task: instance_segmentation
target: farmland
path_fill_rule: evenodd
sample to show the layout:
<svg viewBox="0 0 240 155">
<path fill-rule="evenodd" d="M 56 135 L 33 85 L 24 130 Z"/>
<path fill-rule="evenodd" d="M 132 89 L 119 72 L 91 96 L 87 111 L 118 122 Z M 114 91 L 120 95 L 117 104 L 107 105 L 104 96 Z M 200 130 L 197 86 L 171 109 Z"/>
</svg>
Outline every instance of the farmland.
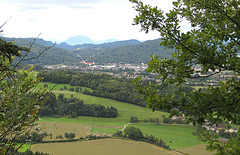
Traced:
<svg viewBox="0 0 240 155">
<path fill-rule="evenodd" d="M 52 92 L 58 96 L 60 94 L 64 94 L 64 96 L 68 98 L 73 97 L 83 100 L 87 104 L 100 104 L 106 107 L 108 106 L 112 106 L 118 109 L 118 116 L 115 118 L 105 118 L 81 116 L 74 118 L 60 117 L 62 118 L 46 117 L 41 117 L 41 119 L 38 123 L 45 129 L 42 129 L 48 133 L 52 133 L 53 135 L 51 140 L 49 136 L 44 138 L 44 141 L 56 140 L 56 136 L 60 134 L 64 136 L 64 132 L 72 132 L 76 134 L 76 139 L 81 137 L 85 137 L 90 134 L 99 136 L 106 135 L 110 135 L 119 131 L 120 131 L 125 124 L 129 123 L 131 116 L 138 117 L 140 123 L 132 124 L 128 126 L 134 126 L 138 128 L 142 131 L 144 135 L 152 135 L 157 138 L 160 138 L 168 144 L 172 149 L 179 150 L 186 148 L 190 148 L 193 146 L 201 146 L 202 143 L 197 140 L 197 137 L 192 135 L 192 133 L 195 129 L 193 127 L 186 125 L 168 125 L 164 124 L 158 125 L 154 123 L 146 123 L 143 121 L 152 118 L 157 118 L 161 121 L 163 115 L 167 116 L 168 114 L 164 112 L 158 111 L 153 112 L 146 108 L 122 102 L 104 98 L 87 95 L 77 92 L 66 90 L 65 91 L 64 87 L 71 88 L 71 85 L 62 84 L 58 84 Z M 34 151 L 38 150 L 43 152 L 47 152 L 51 154 L 59 154 L 55 148 L 61 148 L 61 152 L 64 152 L 64 150 L 71 150 L 78 151 L 78 148 L 81 148 L 82 152 L 91 150 L 92 151 L 104 148 L 106 152 L 103 151 L 103 155 L 115 149 L 105 149 L 105 147 L 113 148 L 118 146 L 119 150 L 124 150 L 128 152 L 127 154 L 132 154 L 132 151 L 135 152 L 139 150 L 141 153 L 136 154 L 147 154 L 139 148 L 144 148 L 143 144 L 150 147 L 153 152 L 149 154 L 159 154 L 162 150 L 161 154 L 167 154 L 170 152 L 158 147 L 142 142 L 131 141 L 111 139 L 100 139 L 100 140 L 77 142 L 53 143 L 42 144 L 38 144 L 32 145 L 31 149 Z M 48 90 L 56 84 L 48 83 Z M 129 145 L 131 145 L 131 150 L 125 149 Z M 185 151 L 187 152 L 191 154 L 191 149 L 189 149 Z M 42 83 L 37 87 L 43 87 L 43 83 Z M 92 147 L 97 149 L 85 149 Z M 184 153 L 184 150 L 180 151 Z M 126 142 L 128 145 L 125 145 Z"/>
<path fill-rule="evenodd" d="M 211 152 L 206 150 L 206 145 L 202 144 L 203 145 L 196 145 L 184 148 L 178 149 L 178 151 L 183 152 L 187 154 L 193 154 L 194 151 L 194 155 L 204 155 L 202 154 L 207 155 L 213 155 L 213 154 L 218 152 L 215 151 Z"/>
<path fill-rule="evenodd" d="M 45 144 L 37 144 L 33 146 L 32 145 L 32 150 L 35 151 L 43 151 L 43 150 L 49 153 L 49 154 L 53 154 L 64 155 L 69 154 L 69 150 L 71 150 L 71 154 L 89 154 L 87 155 L 96 154 L 100 155 L 111 154 L 117 155 L 128 154 L 133 154 L 144 155 L 149 154 L 147 155 L 166 154 L 176 154 L 172 152 L 153 145 L 142 142 L 136 141 L 127 140 L 113 139 L 102 139 L 100 140 L 89 141 L 79 142 L 57 143 Z"/>
<path fill-rule="evenodd" d="M 60 135 L 64 135 L 66 131 L 67 132 L 71 132 L 76 134 L 76 138 L 85 137 L 90 134 L 89 133 L 87 129 L 86 129 L 84 125 L 80 124 L 63 123 L 47 122 L 42 122 L 42 121 L 37 124 L 42 125 L 40 126 L 45 127 L 40 131 L 43 131 L 49 134 L 50 133 L 52 133 L 52 138 L 49 137 L 51 136 L 44 137 L 44 139 L 42 140 L 46 141 L 57 140 L 56 137 L 56 136 Z"/>
<path fill-rule="evenodd" d="M 201 143 L 203 142 L 199 142 L 196 136 L 193 136 L 192 132 L 196 130 L 192 127 L 184 125 L 173 124 L 171 125 L 166 125 L 158 124 L 160 125 L 152 124 L 131 124 L 128 126 L 133 126 L 138 128 L 145 134 L 152 135 L 155 137 L 159 137 L 165 141 L 172 149 L 177 149 L 195 145 L 203 144 Z"/>
</svg>

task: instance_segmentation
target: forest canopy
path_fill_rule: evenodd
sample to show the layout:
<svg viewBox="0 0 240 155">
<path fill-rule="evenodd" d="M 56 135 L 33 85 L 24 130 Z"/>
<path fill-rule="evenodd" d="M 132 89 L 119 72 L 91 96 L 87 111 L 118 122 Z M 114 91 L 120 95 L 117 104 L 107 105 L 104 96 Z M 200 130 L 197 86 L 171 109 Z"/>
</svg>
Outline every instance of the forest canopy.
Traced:
<svg viewBox="0 0 240 155">
<path fill-rule="evenodd" d="M 153 109 L 163 109 L 167 111 L 172 115 L 185 115 L 188 121 L 196 125 L 216 124 L 226 122 L 230 122 L 236 125 L 240 125 L 240 60 L 239 56 L 240 40 L 240 2 L 235 0 L 177 0 L 173 2 L 173 9 L 166 13 L 157 7 L 143 4 L 143 2 L 138 0 L 129 0 L 135 5 L 134 7 L 138 14 L 134 19 L 134 25 L 141 25 L 141 30 L 147 33 L 152 30 L 158 31 L 162 39 L 161 45 L 176 50 L 172 58 L 161 58 L 152 54 L 152 58 L 149 62 L 148 72 L 156 73 L 161 81 L 159 84 L 151 84 L 143 86 L 138 82 L 139 93 L 143 94 L 149 108 Z M 182 85 L 189 79 L 209 77 L 225 71 L 231 71 L 235 75 L 224 81 L 219 81 L 219 87 L 208 86 L 207 90 L 199 89 L 186 92 L 182 92 L 181 87 L 173 93 L 163 93 L 159 90 L 168 85 Z M 239 135 L 228 140 L 228 143 L 220 143 L 218 140 L 219 136 L 215 135 L 210 132 L 204 131 L 201 135 L 202 140 L 206 141 L 210 144 L 208 148 L 210 150 L 216 149 L 219 153 L 226 154 L 240 154 L 240 139 Z M 191 28 L 186 32 L 182 32 L 182 22 L 186 20 Z M 196 65 L 202 66 L 200 71 L 195 71 L 194 69 Z"/>
</svg>

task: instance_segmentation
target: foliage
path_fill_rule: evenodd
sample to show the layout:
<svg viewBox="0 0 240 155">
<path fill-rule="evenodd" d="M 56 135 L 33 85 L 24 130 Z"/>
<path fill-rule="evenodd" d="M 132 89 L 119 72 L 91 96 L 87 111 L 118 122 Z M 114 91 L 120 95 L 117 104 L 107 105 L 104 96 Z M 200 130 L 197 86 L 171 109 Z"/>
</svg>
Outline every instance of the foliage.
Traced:
<svg viewBox="0 0 240 155">
<path fill-rule="evenodd" d="M 147 42 L 142 43 L 136 40 L 130 40 L 128 41 L 121 41 L 109 43 L 99 44 L 98 45 L 88 44 L 74 46 L 74 48 L 78 50 L 71 49 L 71 51 L 63 49 L 57 45 L 49 50 L 49 52 L 42 54 L 41 58 L 33 59 L 26 62 L 27 64 L 44 65 L 53 65 L 64 64 L 71 65 L 80 64 L 79 58 L 80 56 L 82 60 L 93 61 L 97 63 L 114 63 L 118 62 L 129 63 L 146 63 L 150 60 L 150 56 L 145 58 L 145 55 L 149 55 L 155 53 L 164 57 L 171 57 L 172 50 L 163 50 L 164 46 L 158 46 L 159 40 L 145 41 Z M 35 43 L 32 47 L 32 49 L 27 58 L 37 56 L 39 51 L 44 50 L 48 46 L 54 45 L 52 44 L 54 43 L 45 41 L 40 39 L 35 39 Z M 21 46 L 29 46 L 29 42 L 33 42 L 34 38 L 2 38 L 10 42 L 15 41 L 15 44 Z"/>
<path fill-rule="evenodd" d="M 146 142 L 157 145 L 157 146 L 162 147 L 166 149 L 169 149 L 170 151 L 170 148 L 161 138 L 159 139 L 155 137 L 152 135 L 149 136 L 147 135 L 144 137 Z"/>
<path fill-rule="evenodd" d="M 57 99 L 55 94 L 51 93 L 49 93 L 48 96 L 48 98 L 45 103 L 46 103 L 44 107 L 41 110 L 39 114 L 42 116 L 51 116 L 55 115 L 62 116 L 69 116 L 73 118 L 77 117 L 78 116 L 86 116 L 101 117 L 110 118 L 117 117 L 118 111 L 117 113 L 117 109 L 111 106 L 106 108 L 105 107 L 101 105 L 91 104 L 84 104 L 84 101 L 76 98 L 64 98 L 64 94 L 59 94 Z"/>
<path fill-rule="evenodd" d="M 75 133 L 69 132 L 71 133 L 65 132 L 64 137 L 65 135 L 65 138 L 73 140 L 71 139 L 75 138 Z"/>
<path fill-rule="evenodd" d="M 43 44 L 39 42 L 39 39 L 35 38 L 22 38 L 24 39 L 18 38 L 2 38 L 5 40 L 9 42 L 13 42 L 14 41 L 16 45 L 20 46 L 29 47 L 29 43 L 33 42 L 35 43 L 31 45 L 31 50 L 26 57 L 26 59 L 29 59 L 28 61 L 24 61 L 24 63 L 29 64 L 42 65 L 40 66 L 47 65 L 53 65 L 62 64 L 62 63 L 71 65 L 79 62 L 79 60 L 73 53 L 60 48 L 54 47 L 52 47 L 56 44 L 51 43 L 47 43 Z M 39 51 L 43 51 L 47 49 L 48 51 L 41 54 L 41 57 L 39 57 Z M 29 58 L 35 57 L 35 59 L 31 59 Z M 16 58 L 17 61 L 20 59 Z M 23 54 L 25 54 L 24 51 Z M 50 49 L 49 47 L 50 45 Z"/>
<path fill-rule="evenodd" d="M 1 85 L 0 96 L 1 99 L 0 104 L 1 111 L 0 118 L 1 121 L 0 126 L 1 133 L 0 134 L 0 138 L 2 142 L 4 141 L 1 146 L 1 153 L 5 154 L 6 153 L 11 150 L 10 148 L 14 147 L 15 144 L 12 142 L 16 139 L 21 135 L 24 134 L 28 135 L 31 128 L 30 128 L 38 118 L 37 113 L 41 107 L 43 103 L 43 97 L 45 96 L 46 90 L 38 90 L 34 91 L 32 90 L 39 82 L 42 78 L 36 79 L 31 75 L 31 70 L 22 70 L 18 71 L 6 71 L 8 72 L 1 71 L 0 76 L 2 79 L 0 85 Z"/>
<path fill-rule="evenodd" d="M 84 59 L 86 59 L 89 61 L 93 61 L 97 63 L 115 63 L 119 62 L 124 63 L 146 63 L 150 60 L 150 54 L 156 54 L 166 58 L 171 57 L 171 53 L 174 51 L 171 49 L 165 49 L 165 51 L 163 46 L 159 46 L 159 43 L 160 39 L 155 39 L 157 40 L 153 40 L 147 41 L 137 45 L 133 45 L 123 46 L 107 49 L 99 50 L 100 49 L 95 50 L 91 49 L 81 49 L 76 52 Z M 146 55 L 149 55 L 149 57 L 146 57 Z"/>
<path fill-rule="evenodd" d="M 235 0 L 179 0 L 173 2 L 173 9 L 166 13 L 156 7 L 152 7 L 149 5 L 144 5 L 141 1 L 135 0 L 129 0 L 136 4 L 135 8 L 138 13 L 133 23 L 141 25 L 142 30 L 147 33 L 150 30 L 157 30 L 160 34 L 163 40 L 161 44 L 176 51 L 171 59 L 160 58 L 152 54 L 152 59 L 149 63 L 148 71 L 158 74 L 161 81 L 159 85 L 153 84 L 149 84 L 149 86 L 143 87 L 139 84 L 139 91 L 144 95 L 150 109 L 164 109 L 171 113 L 172 116 L 185 114 L 189 121 L 194 124 L 215 123 L 226 121 L 232 122 L 234 124 L 240 124 L 240 81 L 237 76 L 239 76 L 240 68 L 239 48 L 240 44 L 239 36 L 240 30 L 239 8 L 240 2 Z M 189 79 L 213 76 L 223 71 L 231 71 L 236 75 L 224 82 L 220 82 L 218 87 L 209 86 L 207 91 L 203 91 L 202 89 L 184 92 L 180 88 L 173 93 L 162 93 L 158 90 L 167 85 L 172 84 L 181 85 Z M 220 143 L 214 136 L 210 136 L 208 131 L 202 133 L 202 140 L 209 142 L 209 149 L 212 150 L 216 149 L 219 153 L 228 154 L 239 154 L 240 150 L 239 133 L 237 138 L 233 138 L 229 139 L 228 143 Z M 181 22 L 187 20 L 190 24 L 191 30 L 182 33 L 182 27 Z M 193 71 L 196 65 L 201 66 L 201 70 L 197 72 Z"/>
<path fill-rule="evenodd" d="M 17 152 L 16 155 L 50 155 L 48 153 L 38 152 L 38 151 L 34 153 L 30 150 L 28 150 L 24 152 Z"/>
<path fill-rule="evenodd" d="M 41 142 L 46 135 L 47 137 L 47 133 L 45 132 L 40 132 L 38 133 L 34 131 L 30 133 L 30 139 L 29 140 L 33 142 Z"/>
<path fill-rule="evenodd" d="M 133 127 L 127 127 L 124 131 L 124 136 L 132 139 L 138 140 L 142 140 L 144 137 L 142 132 L 139 128 Z"/>
<path fill-rule="evenodd" d="M 122 136 L 130 138 L 135 140 L 144 141 L 148 143 L 154 144 L 156 145 L 170 150 L 169 146 L 167 145 L 166 144 L 160 137 L 160 139 L 156 138 L 152 135 L 148 136 L 149 135 L 143 136 L 143 135 L 142 131 L 139 128 L 131 126 L 132 127 L 128 127 L 124 130 L 124 134 L 123 135 L 122 131 L 116 131 L 118 132 L 114 134 L 117 136 L 121 136 L 120 137 Z"/>
<path fill-rule="evenodd" d="M 0 142 L 1 140 L 0 149 L 0 154 L 14 154 L 26 141 L 30 140 L 30 134 L 31 128 L 36 120 L 38 120 L 38 116 L 37 114 L 43 105 L 46 93 L 46 89 L 33 90 L 41 80 L 42 78 L 36 78 L 32 72 L 32 68 L 25 70 L 17 70 L 17 67 L 21 65 L 23 61 L 27 60 L 26 57 L 29 53 L 31 48 L 30 44 L 30 48 L 17 46 L 12 42 L 8 42 L 0 38 Z M 22 138 L 23 143 L 19 146 L 14 142 L 19 139 Z M 19 61 L 17 61 L 13 66 L 13 60 L 17 57 Z M 41 55 L 44 51 L 40 52 Z M 3 27 L 1 25 L 0 29 Z"/>
<path fill-rule="evenodd" d="M 10 69 L 8 65 L 12 62 L 13 58 L 13 56 L 21 57 L 22 56 L 20 52 L 23 51 L 29 52 L 29 49 L 25 47 L 20 47 L 16 45 L 13 44 L 13 42 L 8 42 L 4 40 L 1 37 L 0 40 L 0 67 L 1 71 L 5 71 Z"/>
<path fill-rule="evenodd" d="M 137 88 L 131 83 L 131 80 L 122 78 L 119 78 L 108 75 L 102 74 L 104 75 L 90 73 L 86 73 L 69 70 L 66 70 L 62 72 L 58 71 L 43 71 L 38 73 L 38 77 L 44 77 L 43 81 L 46 82 L 51 82 L 55 83 L 58 81 L 61 83 L 69 84 L 72 86 L 78 86 L 90 88 L 94 91 L 88 91 L 87 89 L 83 89 L 83 93 L 85 94 L 102 97 L 109 98 L 130 103 L 135 104 L 142 106 L 145 106 L 145 101 L 141 98 L 137 98 L 140 94 L 134 90 Z M 60 79 L 58 78 L 61 73 L 61 77 Z M 70 89 L 74 90 L 74 87 Z"/>
<path fill-rule="evenodd" d="M 138 122 L 138 120 L 139 122 L 138 117 L 131 116 L 130 121 L 131 123 L 136 122 Z"/>
</svg>

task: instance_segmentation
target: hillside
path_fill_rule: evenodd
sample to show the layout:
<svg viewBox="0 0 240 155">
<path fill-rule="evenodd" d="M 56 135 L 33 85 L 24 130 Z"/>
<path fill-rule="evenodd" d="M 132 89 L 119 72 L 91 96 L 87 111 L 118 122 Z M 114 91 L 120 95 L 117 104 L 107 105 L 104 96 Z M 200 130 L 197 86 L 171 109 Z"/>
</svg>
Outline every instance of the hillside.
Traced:
<svg viewBox="0 0 240 155">
<path fill-rule="evenodd" d="M 79 45 L 71 45 L 65 42 L 61 43 L 56 45 L 56 47 L 58 47 L 69 50 L 73 50 L 86 49 L 90 49 L 94 50 L 95 49 L 100 50 L 112 48 L 119 47 L 127 45 L 136 45 L 141 43 L 140 41 L 136 40 L 127 40 L 123 41 L 117 41 L 105 43 L 98 44 L 88 43 L 87 45 L 87 43 Z"/>
<path fill-rule="evenodd" d="M 72 51 L 68 51 L 54 46 L 48 50 L 43 54 L 39 57 L 35 59 L 32 59 L 28 61 L 24 61 L 24 63 L 28 64 L 43 65 L 48 65 L 65 64 L 69 64 L 69 65 L 78 63 L 79 62 L 78 58 L 74 55 Z M 27 55 L 26 59 L 30 58 L 35 57 L 39 55 L 39 52 L 43 52 L 46 48 L 53 45 L 53 43 L 49 41 L 45 41 L 42 39 L 36 39 L 36 40 L 32 47 L 31 48 L 31 52 Z M 33 42 L 34 38 L 2 38 L 8 41 L 14 41 L 14 44 L 21 46 L 30 47 L 30 44 Z M 18 60 L 18 59 L 19 58 L 15 59 Z"/>
<path fill-rule="evenodd" d="M 63 44 L 56 45 L 43 54 L 38 58 L 29 60 L 24 62 L 28 64 L 43 65 L 55 65 L 59 64 L 70 65 L 80 65 L 81 60 L 92 61 L 96 63 L 147 63 L 150 59 L 150 54 L 155 54 L 161 57 L 171 57 L 172 50 L 164 49 L 164 47 L 160 45 L 161 39 L 146 41 L 142 43 L 137 40 L 133 40 L 119 41 L 107 43 L 99 44 L 87 44 L 71 46 L 66 43 L 61 43 Z M 32 52 L 28 54 L 27 58 L 35 57 L 41 52 L 45 50 L 47 46 L 51 46 L 54 44 L 50 41 L 46 41 L 42 39 L 36 39 L 35 43 L 31 49 Z M 14 41 L 15 44 L 28 47 L 30 46 L 34 39 L 32 38 L 2 38 L 9 41 Z"/>
<path fill-rule="evenodd" d="M 140 62 L 146 63 L 150 60 L 150 56 L 151 54 L 155 54 L 159 56 L 160 57 L 171 57 L 171 53 L 174 51 L 169 49 L 164 49 L 164 47 L 160 45 L 161 39 L 155 39 L 157 40 L 152 40 L 141 43 L 140 44 L 128 45 L 121 46 L 108 49 L 99 49 L 87 48 L 79 49 L 75 51 L 74 52 L 83 58 L 89 61 L 93 61 L 96 63 L 111 63 L 115 62 L 130 63 L 142 63 Z"/>
</svg>

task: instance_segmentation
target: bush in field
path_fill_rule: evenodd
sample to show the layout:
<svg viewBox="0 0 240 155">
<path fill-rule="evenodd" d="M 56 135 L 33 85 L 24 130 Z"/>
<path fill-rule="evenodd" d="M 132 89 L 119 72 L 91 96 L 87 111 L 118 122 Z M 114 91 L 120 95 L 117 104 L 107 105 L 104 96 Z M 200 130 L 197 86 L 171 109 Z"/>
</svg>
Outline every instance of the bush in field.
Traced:
<svg viewBox="0 0 240 155">
<path fill-rule="evenodd" d="M 133 122 L 138 122 L 138 120 L 139 122 L 138 117 L 131 116 L 130 120 L 131 124 Z"/>
<path fill-rule="evenodd" d="M 142 131 L 138 128 L 134 127 L 127 127 L 124 131 L 124 136 L 132 139 L 139 140 L 140 140 L 144 138 Z"/>
<path fill-rule="evenodd" d="M 69 138 L 71 139 L 75 138 L 75 133 L 70 132 L 72 133 L 69 134 Z"/>
<path fill-rule="evenodd" d="M 171 118 L 165 117 L 163 119 L 163 123 L 171 124 L 173 121 Z"/>
<path fill-rule="evenodd" d="M 66 139 L 71 139 L 71 141 L 74 137 L 75 139 L 75 133 L 71 133 L 73 132 L 69 133 L 65 132 L 64 136 L 65 136 Z"/>
<path fill-rule="evenodd" d="M 67 140 L 69 137 L 69 133 L 67 132 L 66 131 L 64 135 Z"/>
</svg>

